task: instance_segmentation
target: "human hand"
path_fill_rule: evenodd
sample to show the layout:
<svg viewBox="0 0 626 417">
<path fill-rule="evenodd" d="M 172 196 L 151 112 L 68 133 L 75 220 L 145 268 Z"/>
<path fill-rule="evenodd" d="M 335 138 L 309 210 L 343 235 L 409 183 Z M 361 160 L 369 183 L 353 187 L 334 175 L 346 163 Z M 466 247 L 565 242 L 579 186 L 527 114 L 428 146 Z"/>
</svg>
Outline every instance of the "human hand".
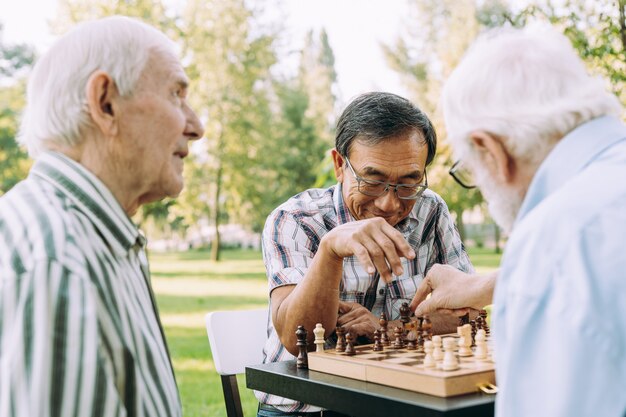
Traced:
<svg viewBox="0 0 626 417">
<path fill-rule="evenodd" d="M 355 336 L 364 336 L 373 341 L 374 332 L 380 327 L 378 319 L 365 307 L 358 303 L 339 301 L 339 315 L 337 321 L 337 325 L 343 327 L 348 332 Z"/>
<path fill-rule="evenodd" d="M 392 274 L 399 275 L 403 273 L 401 257 L 412 259 L 416 256 L 414 251 L 400 232 L 394 228 L 381 218 L 372 218 L 344 224 L 333 229 L 323 238 L 328 245 L 328 249 L 337 257 L 343 258 L 355 255 L 363 265 L 368 273 L 373 274 L 377 270 L 384 282 L 388 283 L 393 279 Z"/>
<path fill-rule="evenodd" d="M 459 316 L 468 313 L 471 309 L 478 310 L 491 303 L 493 288 L 497 274 L 485 276 L 467 274 L 449 265 L 434 264 L 431 268 L 416 291 L 415 295 L 410 305 L 416 316 L 421 316 L 436 311 L 443 311 L 452 312 Z M 430 296 L 427 300 L 428 293 Z"/>
</svg>

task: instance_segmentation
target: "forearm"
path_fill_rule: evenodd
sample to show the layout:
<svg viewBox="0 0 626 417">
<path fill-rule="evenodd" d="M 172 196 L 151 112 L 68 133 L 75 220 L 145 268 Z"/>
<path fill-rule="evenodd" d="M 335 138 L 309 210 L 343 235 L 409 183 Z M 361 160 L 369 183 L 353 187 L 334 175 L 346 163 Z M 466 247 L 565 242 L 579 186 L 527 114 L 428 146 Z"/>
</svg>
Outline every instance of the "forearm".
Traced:
<svg viewBox="0 0 626 417">
<path fill-rule="evenodd" d="M 279 296 L 275 299 L 273 291 L 272 302 L 278 304 L 272 306 L 274 325 L 282 343 L 291 354 L 297 354 L 295 330 L 299 324 L 307 328 L 309 343 L 313 340 L 313 329 L 317 323 L 321 323 L 326 330 L 328 335 L 335 327 L 337 322 L 339 303 L 339 285 L 342 277 L 343 259 L 333 256 L 326 248 L 324 239 L 321 240 L 319 250 L 314 257 L 312 263 L 301 282 L 294 286 L 285 298 Z"/>
</svg>

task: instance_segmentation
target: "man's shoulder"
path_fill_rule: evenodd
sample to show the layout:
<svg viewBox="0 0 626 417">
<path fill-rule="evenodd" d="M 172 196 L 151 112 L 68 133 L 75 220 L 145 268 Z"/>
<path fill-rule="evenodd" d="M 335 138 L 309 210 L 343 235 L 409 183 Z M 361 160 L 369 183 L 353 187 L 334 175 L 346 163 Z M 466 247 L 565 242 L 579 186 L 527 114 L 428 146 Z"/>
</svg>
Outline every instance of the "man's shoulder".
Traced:
<svg viewBox="0 0 626 417">
<path fill-rule="evenodd" d="M 8 250 L 0 255 L 0 268 L 5 268 L 9 265 L 18 270 L 26 270 L 34 263 L 43 259 L 54 259 L 62 262 L 74 246 L 76 213 L 70 200 L 53 187 L 42 181 L 37 181 L 29 178 L 19 183 L 5 195 L 0 198 L 0 237 L 7 245 Z"/>
<path fill-rule="evenodd" d="M 326 188 L 315 188 L 306 190 L 290 198 L 275 209 L 272 214 L 273 215 L 280 213 L 290 213 L 299 216 L 311 216 L 328 213 L 330 211 L 335 212 L 334 197 L 336 186 Z"/>
</svg>

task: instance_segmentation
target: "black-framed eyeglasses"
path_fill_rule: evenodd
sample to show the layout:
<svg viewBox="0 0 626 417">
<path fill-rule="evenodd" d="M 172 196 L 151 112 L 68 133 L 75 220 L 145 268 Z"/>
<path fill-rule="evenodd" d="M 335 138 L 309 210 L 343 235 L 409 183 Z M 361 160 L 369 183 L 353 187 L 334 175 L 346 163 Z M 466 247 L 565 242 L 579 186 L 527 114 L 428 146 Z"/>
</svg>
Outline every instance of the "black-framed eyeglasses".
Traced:
<svg viewBox="0 0 626 417">
<path fill-rule="evenodd" d="M 472 189 L 477 187 L 474 180 L 473 175 L 464 165 L 461 160 L 457 160 L 452 166 L 449 173 L 454 179 L 458 184 L 467 189 Z"/>
<path fill-rule="evenodd" d="M 396 184 L 363 178 L 356 174 L 347 157 L 344 157 L 347 166 L 348 166 L 356 180 L 358 185 L 358 191 L 365 195 L 373 197 L 379 197 L 386 193 L 390 188 L 394 190 L 399 199 L 408 200 L 418 199 L 428 187 L 426 172 L 425 170 L 423 183 L 419 184 Z"/>
</svg>

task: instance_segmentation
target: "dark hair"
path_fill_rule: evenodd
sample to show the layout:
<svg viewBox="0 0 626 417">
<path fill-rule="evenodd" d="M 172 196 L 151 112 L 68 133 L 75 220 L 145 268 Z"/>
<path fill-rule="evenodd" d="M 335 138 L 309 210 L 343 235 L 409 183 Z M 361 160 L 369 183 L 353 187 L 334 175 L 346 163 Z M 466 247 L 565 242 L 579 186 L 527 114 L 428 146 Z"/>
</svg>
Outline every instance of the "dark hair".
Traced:
<svg viewBox="0 0 626 417">
<path fill-rule="evenodd" d="M 348 156 L 352 144 L 356 138 L 365 144 L 374 145 L 384 141 L 391 137 L 413 130 L 419 131 L 428 149 L 426 165 L 430 164 L 435 156 L 437 141 L 436 133 L 431 122 L 425 114 L 408 100 L 392 93 L 380 92 L 371 92 L 360 95 L 349 104 L 338 119 L 336 131 L 335 146 L 338 152 L 343 156 Z"/>
</svg>

